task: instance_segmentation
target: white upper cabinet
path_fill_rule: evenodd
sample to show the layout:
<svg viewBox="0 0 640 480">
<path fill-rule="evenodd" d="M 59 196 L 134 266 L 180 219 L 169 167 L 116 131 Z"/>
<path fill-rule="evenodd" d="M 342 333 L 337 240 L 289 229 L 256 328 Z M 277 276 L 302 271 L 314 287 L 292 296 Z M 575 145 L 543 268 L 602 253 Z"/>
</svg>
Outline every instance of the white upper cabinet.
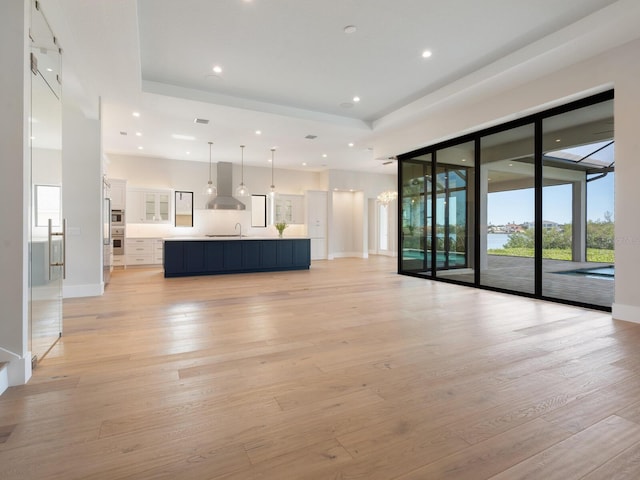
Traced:
<svg viewBox="0 0 640 480">
<path fill-rule="evenodd" d="M 126 180 L 116 179 L 109 179 L 108 182 L 110 186 L 109 193 L 110 191 L 111 206 L 112 210 L 126 210 Z"/>
</svg>

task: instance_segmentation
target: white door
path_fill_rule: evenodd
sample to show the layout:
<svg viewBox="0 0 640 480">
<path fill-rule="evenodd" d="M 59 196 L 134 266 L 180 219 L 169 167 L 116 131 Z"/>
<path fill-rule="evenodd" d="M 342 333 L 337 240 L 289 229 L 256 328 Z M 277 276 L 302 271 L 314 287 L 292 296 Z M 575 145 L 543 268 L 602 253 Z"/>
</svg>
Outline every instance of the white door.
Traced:
<svg viewBox="0 0 640 480">
<path fill-rule="evenodd" d="M 310 239 L 311 247 L 311 259 L 316 260 L 327 259 L 327 216 L 328 208 L 327 206 L 328 196 L 326 191 L 308 191 L 306 194 L 306 207 L 307 233 Z"/>
</svg>

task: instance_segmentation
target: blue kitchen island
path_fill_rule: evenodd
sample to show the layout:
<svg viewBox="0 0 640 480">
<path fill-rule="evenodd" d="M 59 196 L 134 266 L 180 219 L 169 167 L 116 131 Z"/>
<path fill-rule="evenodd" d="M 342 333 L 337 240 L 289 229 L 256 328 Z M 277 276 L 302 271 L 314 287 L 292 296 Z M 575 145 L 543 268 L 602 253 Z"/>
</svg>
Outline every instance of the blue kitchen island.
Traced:
<svg viewBox="0 0 640 480">
<path fill-rule="evenodd" d="M 193 237 L 165 238 L 163 261 L 165 277 L 172 277 L 240 273 L 294 270 L 310 269 L 310 238 L 236 237 Z"/>
</svg>

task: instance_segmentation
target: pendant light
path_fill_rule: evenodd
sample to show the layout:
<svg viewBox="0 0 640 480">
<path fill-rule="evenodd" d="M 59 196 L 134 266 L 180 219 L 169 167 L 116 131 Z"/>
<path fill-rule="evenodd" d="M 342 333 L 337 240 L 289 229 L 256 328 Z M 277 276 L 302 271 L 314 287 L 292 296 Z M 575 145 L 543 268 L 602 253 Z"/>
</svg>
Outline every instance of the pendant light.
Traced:
<svg viewBox="0 0 640 480">
<path fill-rule="evenodd" d="M 213 184 L 211 176 L 212 168 L 211 150 L 213 143 L 214 142 L 208 142 L 209 146 L 209 177 L 207 185 L 205 188 L 205 194 L 211 197 L 216 196 L 217 194 L 217 190 L 215 186 Z"/>
<path fill-rule="evenodd" d="M 270 189 L 270 196 L 273 198 L 276 194 L 276 190 L 274 182 L 274 156 L 275 148 L 271 148 L 271 177 L 272 179 Z"/>
<path fill-rule="evenodd" d="M 247 187 L 245 186 L 244 181 L 244 177 L 243 154 L 245 146 L 246 145 L 240 145 L 241 151 L 241 182 L 237 188 L 236 189 L 236 196 L 244 197 L 249 195 L 249 192 Z"/>
</svg>

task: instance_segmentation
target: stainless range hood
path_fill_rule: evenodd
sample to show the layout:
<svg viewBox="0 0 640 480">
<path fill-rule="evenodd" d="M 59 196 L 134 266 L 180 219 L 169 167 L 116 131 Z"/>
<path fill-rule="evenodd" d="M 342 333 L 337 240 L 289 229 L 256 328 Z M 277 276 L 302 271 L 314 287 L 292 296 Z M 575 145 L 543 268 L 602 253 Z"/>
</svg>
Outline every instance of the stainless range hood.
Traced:
<svg viewBox="0 0 640 480">
<path fill-rule="evenodd" d="M 232 196 L 233 189 L 232 172 L 233 164 L 229 162 L 217 162 L 217 195 L 208 201 L 206 205 L 206 209 L 231 210 L 245 210 L 246 206 L 241 202 Z"/>
</svg>

